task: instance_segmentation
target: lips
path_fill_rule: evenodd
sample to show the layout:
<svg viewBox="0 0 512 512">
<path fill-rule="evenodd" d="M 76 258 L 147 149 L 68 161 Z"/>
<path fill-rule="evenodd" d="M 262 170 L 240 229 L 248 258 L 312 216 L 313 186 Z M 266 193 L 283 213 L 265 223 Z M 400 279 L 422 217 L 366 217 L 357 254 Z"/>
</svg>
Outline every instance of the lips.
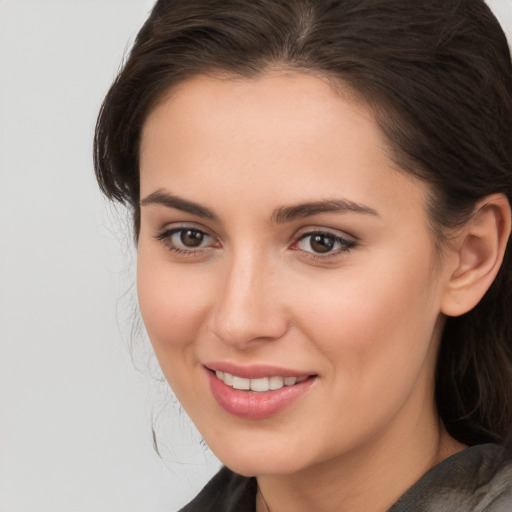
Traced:
<svg viewBox="0 0 512 512">
<path fill-rule="evenodd" d="M 230 414 L 244 419 L 263 419 L 277 414 L 291 406 L 305 394 L 316 380 L 316 376 L 291 370 L 259 366 L 250 368 L 242 367 L 237 368 L 232 365 L 224 364 L 205 367 L 211 391 L 214 398 L 223 409 Z"/>
</svg>

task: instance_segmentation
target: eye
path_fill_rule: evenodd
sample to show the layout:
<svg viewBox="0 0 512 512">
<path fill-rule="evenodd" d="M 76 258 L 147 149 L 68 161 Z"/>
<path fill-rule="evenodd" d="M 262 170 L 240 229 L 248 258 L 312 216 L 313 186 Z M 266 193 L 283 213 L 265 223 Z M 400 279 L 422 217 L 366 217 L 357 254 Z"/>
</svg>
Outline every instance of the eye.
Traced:
<svg viewBox="0 0 512 512">
<path fill-rule="evenodd" d="M 182 229 L 175 232 L 171 236 L 171 240 L 174 244 L 178 245 L 180 244 L 188 248 L 195 248 L 199 247 L 209 239 L 208 235 L 196 229 Z"/>
<path fill-rule="evenodd" d="M 330 232 L 316 231 L 302 234 L 296 242 L 296 247 L 301 250 L 318 256 L 325 255 L 336 254 L 347 251 L 355 246 L 355 242 Z"/>
<path fill-rule="evenodd" d="M 176 253 L 183 254 L 189 254 L 216 246 L 217 244 L 214 238 L 198 228 L 192 227 L 177 227 L 166 230 L 160 234 L 156 235 L 156 239 L 161 241 L 168 249 Z"/>
</svg>

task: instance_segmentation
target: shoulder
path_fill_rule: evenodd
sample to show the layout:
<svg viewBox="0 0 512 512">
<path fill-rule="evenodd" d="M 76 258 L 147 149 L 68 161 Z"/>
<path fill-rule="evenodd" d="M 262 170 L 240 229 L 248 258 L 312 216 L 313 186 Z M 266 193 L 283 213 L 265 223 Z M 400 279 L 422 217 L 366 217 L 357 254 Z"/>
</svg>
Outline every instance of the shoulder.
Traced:
<svg viewBox="0 0 512 512">
<path fill-rule="evenodd" d="M 257 485 L 255 479 L 242 476 L 234 473 L 224 466 L 206 485 L 198 495 L 187 505 L 178 512 L 255 512 L 255 501 Z"/>
<path fill-rule="evenodd" d="M 446 459 L 432 469 L 425 475 L 399 499 L 389 512 L 403 512 L 413 510 L 421 512 L 432 512 L 442 510 L 454 510 L 468 512 L 510 512 L 512 508 L 512 452 L 503 447 L 495 444 L 484 444 L 468 448 Z"/>
</svg>

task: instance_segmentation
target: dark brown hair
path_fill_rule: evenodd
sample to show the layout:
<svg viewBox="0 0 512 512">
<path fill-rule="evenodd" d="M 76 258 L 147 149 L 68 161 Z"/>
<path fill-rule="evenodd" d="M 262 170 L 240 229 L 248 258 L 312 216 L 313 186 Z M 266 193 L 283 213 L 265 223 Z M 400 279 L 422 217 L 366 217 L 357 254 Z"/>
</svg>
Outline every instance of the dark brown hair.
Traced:
<svg viewBox="0 0 512 512">
<path fill-rule="evenodd" d="M 126 63 L 107 94 L 97 121 L 94 150 L 95 169 L 100 187 L 109 198 L 123 202 L 133 209 L 136 236 L 139 228 L 139 172 L 138 157 L 141 129 L 150 111 L 168 89 L 196 75 L 225 72 L 244 77 L 255 77 L 270 68 L 312 70 L 331 77 L 352 89 L 371 106 L 390 147 L 393 159 L 405 170 L 430 183 L 429 219 L 440 238 L 445 227 L 456 227 L 467 220 L 477 201 L 492 193 L 504 193 L 512 203 L 512 70 L 510 53 L 504 33 L 483 0 L 159 0 L 140 31 Z M 468 445 L 489 441 L 512 444 L 512 258 L 510 240 L 500 273 L 481 303 L 466 315 L 447 319 L 437 363 L 436 401 L 439 413 L 451 435 Z"/>
</svg>

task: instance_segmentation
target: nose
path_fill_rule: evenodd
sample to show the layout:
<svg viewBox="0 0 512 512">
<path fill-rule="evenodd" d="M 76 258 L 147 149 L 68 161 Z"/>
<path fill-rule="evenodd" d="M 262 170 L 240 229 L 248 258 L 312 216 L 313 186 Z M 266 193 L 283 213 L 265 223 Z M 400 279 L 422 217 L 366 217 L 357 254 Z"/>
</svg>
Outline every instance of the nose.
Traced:
<svg viewBox="0 0 512 512">
<path fill-rule="evenodd" d="M 220 287 L 213 313 L 212 326 L 214 334 L 224 342 L 242 350 L 248 350 L 255 346 L 257 342 L 272 341 L 280 338 L 286 333 L 289 327 L 289 320 L 280 290 L 284 283 L 279 283 L 279 273 L 262 257 L 257 257 L 254 253 L 249 255 L 240 254 L 231 261 L 222 277 L 223 281 Z"/>
</svg>

